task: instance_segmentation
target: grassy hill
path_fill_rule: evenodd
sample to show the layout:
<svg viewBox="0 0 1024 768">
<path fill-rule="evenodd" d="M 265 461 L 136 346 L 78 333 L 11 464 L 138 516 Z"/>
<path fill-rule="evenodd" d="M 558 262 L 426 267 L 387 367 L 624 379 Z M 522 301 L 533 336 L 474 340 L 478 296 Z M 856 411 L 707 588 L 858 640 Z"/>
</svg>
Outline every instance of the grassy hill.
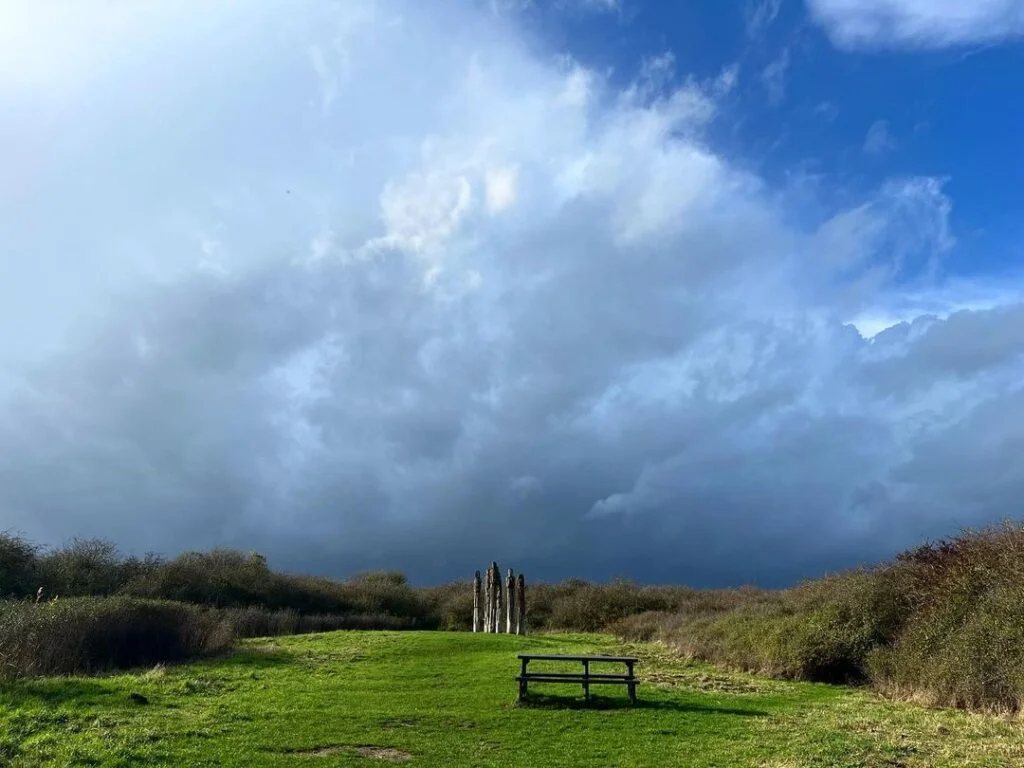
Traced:
<svg viewBox="0 0 1024 768">
<path fill-rule="evenodd" d="M 1024 728 L 1019 720 L 886 701 L 862 689 L 763 679 L 678 660 L 651 643 L 623 646 L 604 635 L 512 636 L 438 632 L 342 632 L 242 642 L 239 651 L 222 658 L 110 677 L 26 679 L 0 686 L 0 764 L 14 766 L 372 766 L 392 763 L 436 767 L 479 766 L 682 766 L 705 767 L 945 767 L 1024 765 Z M 626 707 L 624 691 L 607 692 L 591 707 L 581 708 L 579 692 L 571 686 L 544 686 L 548 695 L 525 707 L 515 705 L 516 653 L 526 649 L 555 653 L 630 651 L 640 657 L 640 707 Z"/>
</svg>

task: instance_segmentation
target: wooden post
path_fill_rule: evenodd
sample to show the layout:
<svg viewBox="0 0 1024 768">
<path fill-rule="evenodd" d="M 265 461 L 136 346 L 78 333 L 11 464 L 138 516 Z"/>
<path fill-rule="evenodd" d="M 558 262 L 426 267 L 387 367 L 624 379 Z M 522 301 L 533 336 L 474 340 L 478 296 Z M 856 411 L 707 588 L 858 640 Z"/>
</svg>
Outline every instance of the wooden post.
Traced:
<svg viewBox="0 0 1024 768">
<path fill-rule="evenodd" d="M 481 631 L 483 626 L 481 611 L 481 574 L 476 570 L 473 581 L 473 602 L 472 631 L 475 633 Z"/>
<path fill-rule="evenodd" d="M 506 601 L 506 611 L 505 632 L 508 634 L 514 634 L 515 606 L 515 594 L 516 584 L 514 575 L 512 569 L 508 569 L 505 587 Z"/>
<path fill-rule="evenodd" d="M 516 610 L 517 614 L 516 633 L 522 635 L 526 635 L 526 612 L 525 589 L 525 582 L 524 575 L 520 573 L 517 580 L 516 597 Z"/>
<path fill-rule="evenodd" d="M 484 584 L 483 631 L 488 634 L 492 631 L 491 620 L 492 593 L 493 583 L 491 568 L 488 567 Z"/>
<path fill-rule="evenodd" d="M 493 573 L 492 602 L 492 615 L 493 623 L 492 632 L 499 633 L 501 626 L 501 577 L 499 565 L 495 561 L 492 565 Z"/>
</svg>

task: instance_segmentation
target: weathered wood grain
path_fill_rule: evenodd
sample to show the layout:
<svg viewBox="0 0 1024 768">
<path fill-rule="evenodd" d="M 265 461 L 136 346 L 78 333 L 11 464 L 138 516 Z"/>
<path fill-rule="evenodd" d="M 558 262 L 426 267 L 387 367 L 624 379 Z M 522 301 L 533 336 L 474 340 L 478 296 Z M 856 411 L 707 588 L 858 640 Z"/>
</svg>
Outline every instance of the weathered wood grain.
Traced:
<svg viewBox="0 0 1024 768">
<path fill-rule="evenodd" d="M 492 632 L 499 633 L 501 625 L 501 610 L 502 606 L 501 593 L 501 580 L 500 569 L 497 563 L 493 561 L 492 566 Z"/>
<path fill-rule="evenodd" d="M 481 591 L 482 587 L 480 571 L 476 571 L 473 580 L 473 613 L 472 624 L 474 633 L 482 631 L 483 627 L 483 618 L 481 614 Z"/>
<path fill-rule="evenodd" d="M 516 599 L 517 618 L 516 627 L 516 633 L 520 635 L 525 635 L 527 631 L 526 622 L 526 606 L 525 583 L 524 575 L 520 573 L 517 580 Z"/>
<path fill-rule="evenodd" d="M 483 631 L 489 634 L 492 630 L 491 617 L 492 595 L 493 582 L 492 577 L 491 568 L 487 567 L 484 583 Z"/>
<path fill-rule="evenodd" d="M 505 633 L 510 634 L 514 634 L 515 610 L 515 599 L 516 583 L 514 574 L 512 569 L 508 569 L 505 585 L 506 606 L 505 629 Z"/>
</svg>

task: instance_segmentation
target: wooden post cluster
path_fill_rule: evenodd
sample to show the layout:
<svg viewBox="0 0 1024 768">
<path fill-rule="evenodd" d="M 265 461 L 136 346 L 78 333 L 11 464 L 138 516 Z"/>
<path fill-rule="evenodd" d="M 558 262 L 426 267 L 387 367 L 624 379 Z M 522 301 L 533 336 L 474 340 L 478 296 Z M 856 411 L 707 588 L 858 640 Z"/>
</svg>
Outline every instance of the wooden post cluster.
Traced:
<svg viewBox="0 0 1024 768">
<path fill-rule="evenodd" d="M 504 583 L 497 562 L 492 562 L 482 579 L 479 571 L 475 572 L 473 583 L 473 631 L 489 633 L 526 634 L 525 578 L 520 573 L 517 579 L 512 569 L 508 569 Z"/>
</svg>

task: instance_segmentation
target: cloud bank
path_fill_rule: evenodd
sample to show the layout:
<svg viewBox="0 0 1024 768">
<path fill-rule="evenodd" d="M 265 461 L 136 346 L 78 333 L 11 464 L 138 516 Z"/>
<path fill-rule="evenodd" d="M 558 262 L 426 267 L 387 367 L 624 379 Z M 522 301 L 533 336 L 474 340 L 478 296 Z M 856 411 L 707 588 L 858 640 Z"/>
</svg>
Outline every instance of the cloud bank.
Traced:
<svg viewBox="0 0 1024 768">
<path fill-rule="evenodd" d="M 1024 306 L 1017 291 L 992 292 L 943 277 L 942 258 L 955 244 L 948 222 L 953 204 L 936 178 L 896 178 L 848 207 L 810 218 L 805 205 L 715 149 L 717 121 L 730 90 L 675 72 L 670 57 L 650 60 L 628 87 L 616 89 L 596 69 L 530 48 L 507 18 L 477 7 L 425 8 L 419 3 L 310 2 L 237 7 L 183 4 L 173 24 L 134 18 L 121 33 L 151 41 L 101 71 L 69 74 L 30 98 L 11 80 L 0 91 L 26 132 L 47 126 L 54 113 L 77 120 L 52 128 L 55 146 L 20 158 L 25 209 L 0 219 L 16 245 L 3 253 L 6 282 L 0 337 L 0 507 L 5 525 L 53 544 L 71 535 L 110 535 L 127 549 L 164 551 L 221 545 L 260 549 L 281 567 L 339 574 L 376 566 L 403 568 L 419 581 L 462 577 L 487 560 L 510 561 L 536 577 L 629 575 L 644 580 L 773 584 L 885 555 L 927 536 L 1012 513 L 1024 487 L 1020 458 L 1024 431 Z M 162 90 L 151 85 L 172 63 L 178 68 Z"/>
</svg>

